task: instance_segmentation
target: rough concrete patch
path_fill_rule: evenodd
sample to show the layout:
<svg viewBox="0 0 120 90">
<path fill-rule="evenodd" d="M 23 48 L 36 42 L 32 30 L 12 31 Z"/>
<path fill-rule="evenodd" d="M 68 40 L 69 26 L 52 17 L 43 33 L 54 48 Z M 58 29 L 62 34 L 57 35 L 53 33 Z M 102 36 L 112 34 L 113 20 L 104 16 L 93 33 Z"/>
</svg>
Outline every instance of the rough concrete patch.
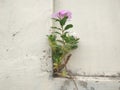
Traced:
<svg viewBox="0 0 120 90">
<path fill-rule="evenodd" d="M 120 87 L 117 89 L 120 90 Z"/>
<path fill-rule="evenodd" d="M 63 87 L 62 85 L 60 90 L 67 90 L 67 86 L 71 85 L 70 84 L 70 81 L 69 80 L 65 80 L 63 84 Z"/>
<path fill-rule="evenodd" d="M 62 85 L 60 90 L 67 90 L 67 88 L 63 86 Z"/>
<path fill-rule="evenodd" d="M 98 83 L 100 81 L 95 81 L 95 83 Z"/>
<path fill-rule="evenodd" d="M 118 76 L 113 76 L 115 75 L 108 77 L 108 79 L 113 80 L 120 80 L 120 77 Z"/>
<path fill-rule="evenodd" d="M 120 72 L 119 72 L 117 74 L 120 78 Z"/>
<path fill-rule="evenodd" d="M 93 87 L 91 87 L 90 90 L 95 90 L 95 88 Z"/>
<path fill-rule="evenodd" d="M 67 80 L 63 83 L 68 86 L 70 85 L 70 81 L 68 80 Z"/>
<path fill-rule="evenodd" d="M 46 50 L 43 50 L 43 54 L 41 58 L 40 59 L 41 63 L 42 62 L 41 66 L 41 70 L 44 72 L 48 72 L 51 73 L 52 71 L 52 61 L 50 49 Z"/>
<path fill-rule="evenodd" d="M 82 88 L 87 88 L 87 84 L 88 85 L 86 81 L 79 81 L 80 86 L 84 87 Z"/>
<path fill-rule="evenodd" d="M 73 88 L 73 90 L 76 90 L 76 88 Z"/>
</svg>

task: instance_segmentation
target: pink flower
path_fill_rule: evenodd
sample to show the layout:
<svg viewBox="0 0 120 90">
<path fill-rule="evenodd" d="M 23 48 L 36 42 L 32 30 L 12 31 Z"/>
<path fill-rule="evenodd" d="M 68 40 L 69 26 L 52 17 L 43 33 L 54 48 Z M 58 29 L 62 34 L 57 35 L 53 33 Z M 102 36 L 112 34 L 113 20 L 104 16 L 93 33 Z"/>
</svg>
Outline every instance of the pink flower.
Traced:
<svg viewBox="0 0 120 90">
<path fill-rule="evenodd" d="M 52 17 L 53 18 L 60 18 L 61 19 L 65 17 L 66 16 L 69 18 L 67 19 L 71 19 L 71 17 L 72 13 L 70 11 L 66 10 L 62 10 L 58 11 L 58 12 L 53 14 Z"/>
</svg>

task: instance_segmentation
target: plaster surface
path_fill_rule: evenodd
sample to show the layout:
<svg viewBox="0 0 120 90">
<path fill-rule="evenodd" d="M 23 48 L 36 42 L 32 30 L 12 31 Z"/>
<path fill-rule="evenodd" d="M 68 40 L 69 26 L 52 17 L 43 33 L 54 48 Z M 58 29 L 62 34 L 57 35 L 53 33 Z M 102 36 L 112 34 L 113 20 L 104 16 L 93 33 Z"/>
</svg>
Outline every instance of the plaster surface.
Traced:
<svg viewBox="0 0 120 90">
<path fill-rule="evenodd" d="M 72 72 L 76 73 L 80 75 L 92 75 L 90 76 L 97 75 L 103 75 L 110 76 L 114 75 L 119 76 L 120 70 L 120 34 L 120 29 L 119 31 L 120 25 L 120 0 L 75 0 L 77 1 L 71 0 L 63 0 L 65 1 L 59 0 L 55 0 L 55 11 L 61 10 L 62 9 L 66 9 L 71 11 L 73 15 L 72 20 L 69 22 L 72 23 L 74 25 L 73 30 L 75 32 L 80 36 L 80 40 L 79 47 L 78 49 L 74 51 L 68 66 Z"/>
<path fill-rule="evenodd" d="M 52 78 L 52 66 L 51 55 L 46 36 L 49 32 L 49 28 L 52 24 L 50 19 L 53 11 L 53 0 L 0 0 L 0 90 L 76 90 L 73 81 L 68 79 L 60 78 Z M 73 22 L 76 26 L 74 27 L 80 35 L 81 40 L 80 43 L 80 48 L 74 52 L 73 56 L 70 61 L 68 67 L 73 67 L 69 69 L 76 75 L 75 78 L 79 90 L 120 90 L 120 85 L 119 60 L 119 38 L 117 38 L 119 33 L 119 14 L 118 10 L 119 6 L 119 0 L 115 0 L 112 4 L 112 0 L 107 0 L 103 3 L 103 0 L 95 2 L 98 4 L 97 9 L 101 11 L 95 14 L 94 9 L 94 0 L 90 1 L 92 2 L 90 4 L 88 0 L 80 0 L 72 1 L 64 0 L 64 4 L 62 1 L 58 0 L 55 5 L 56 10 L 65 8 L 70 10 L 74 13 L 73 16 Z M 97 31 L 95 31 L 95 21 L 94 16 L 98 16 L 97 18 L 98 20 L 96 28 L 98 27 Z M 111 10 L 110 5 L 114 5 L 111 11 L 107 12 L 107 7 L 108 5 Z M 104 12 L 106 17 L 108 15 L 108 19 L 102 19 L 98 17 L 104 16 Z M 103 42 L 103 46 L 99 49 L 97 49 L 97 46 L 100 47 L 99 44 L 102 45 Z M 110 17 L 115 22 L 112 24 Z M 109 16 L 107 13 L 111 14 L 114 16 Z M 106 47 L 108 42 L 110 46 Z M 78 20 L 79 14 L 80 16 L 80 20 Z M 102 21 L 106 21 L 106 24 L 104 23 Z M 108 32 L 107 26 L 110 30 Z M 103 12 L 103 6 L 105 9 Z M 100 41 L 98 44 L 98 38 Z M 111 43 L 113 39 L 114 43 Z M 113 49 L 114 53 L 113 55 L 112 52 Z M 93 75 L 91 78 L 90 74 Z M 115 14 L 113 15 L 113 10 Z M 113 57 L 115 57 L 114 62 Z M 115 31 L 112 30 L 115 28 Z M 110 40 L 107 39 L 110 37 Z M 115 75 L 112 73 L 115 72 Z M 99 26 L 99 22 L 100 24 L 101 26 Z M 102 30 L 100 27 L 102 26 Z M 113 45 L 112 49 L 110 49 Z M 101 6 L 103 4 L 102 8 Z M 80 23 L 80 27 L 79 24 L 77 24 Z"/>
<path fill-rule="evenodd" d="M 49 78 L 45 78 L 49 75 L 44 70 L 50 71 L 52 68 L 50 67 L 51 63 L 51 59 L 47 59 L 49 64 L 48 65 L 48 69 L 46 63 L 46 58 L 45 54 L 49 55 L 49 52 L 44 51 L 47 49 L 49 51 L 48 43 L 47 40 L 46 36 L 49 32 L 50 26 L 51 26 L 51 22 L 50 18 L 52 13 L 52 0 L 4 0 L 0 0 L 0 90 L 48 90 L 49 87 L 46 87 L 47 83 L 51 84 L 47 82 Z"/>
</svg>

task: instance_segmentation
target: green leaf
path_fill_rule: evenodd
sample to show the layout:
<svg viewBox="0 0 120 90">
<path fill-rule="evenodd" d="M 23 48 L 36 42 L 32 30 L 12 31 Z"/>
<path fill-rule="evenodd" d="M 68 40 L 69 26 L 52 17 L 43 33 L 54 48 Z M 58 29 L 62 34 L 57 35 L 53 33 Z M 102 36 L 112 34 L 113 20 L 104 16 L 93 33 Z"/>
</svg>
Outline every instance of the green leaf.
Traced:
<svg viewBox="0 0 120 90">
<path fill-rule="evenodd" d="M 54 51 L 52 51 L 52 56 L 53 62 L 60 63 L 61 61 L 61 57 L 63 54 L 62 46 L 57 44 L 54 46 Z"/>
<path fill-rule="evenodd" d="M 56 29 L 61 30 L 61 28 L 55 27 L 51 27 L 52 29 Z"/>
<path fill-rule="evenodd" d="M 67 30 L 73 27 L 73 25 L 72 24 L 68 24 L 65 28 L 65 30 Z"/>
<path fill-rule="evenodd" d="M 47 36 L 50 41 L 55 41 L 56 40 L 56 36 L 54 35 L 49 35 Z"/>
<path fill-rule="evenodd" d="M 79 46 L 76 44 L 72 44 L 71 47 L 71 49 L 75 49 Z"/>
<path fill-rule="evenodd" d="M 68 18 L 69 17 L 64 17 L 64 18 L 60 20 L 60 25 L 63 27 L 65 24 Z"/>
<path fill-rule="evenodd" d="M 62 34 L 58 32 L 57 32 L 52 32 L 60 35 Z"/>
<path fill-rule="evenodd" d="M 65 33 L 61 35 L 61 37 L 64 41 L 67 37 L 66 34 L 68 33 Z"/>
</svg>

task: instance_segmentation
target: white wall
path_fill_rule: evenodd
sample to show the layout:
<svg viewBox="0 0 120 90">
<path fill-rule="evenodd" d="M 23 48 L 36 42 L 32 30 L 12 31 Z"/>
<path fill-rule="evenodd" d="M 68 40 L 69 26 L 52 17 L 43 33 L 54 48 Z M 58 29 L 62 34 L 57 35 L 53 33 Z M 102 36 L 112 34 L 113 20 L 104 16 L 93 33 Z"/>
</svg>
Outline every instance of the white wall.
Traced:
<svg viewBox="0 0 120 90">
<path fill-rule="evenodd" d="M 52 64 L 51 58 L 48 58 L 50 53 L 46 36 L 49 32 L 51 24 L 51 19 L 50 19 L 53 9 L 53 0 L 0 0 L 0 90 L 64 90 L 68 89 L 69 90 L 73 90 L 74 86 L 73 81 L 60 78 L 55 79 L 51 77 L 52 71 Z M 79 45 L 79 49 L 75 50 L 71 59 L 68 66 L 74 72 L 80 72 L 80 74 L 84 74 L 84 73 L 93 75 L 97 73 L 102 73 L 109 74 L 113 73 L 117 74 L 120 69 L 119 65 L 120 61 L 120 55 L 119 57 L 120 49 L 120 45 L 119 41 L 120 41 L 119 35 L 120 19 L 120 13 L 118 12 L 120 7 L 120 0 L 104 0 L 106 1 L 100 0 L 73 0 L 75 1 L 69 0 L 60 1 L 62 0 L 56 0 L 54 8 L 57 10 L 62 9 L 67 9 L 72 11 L 73 15 L 73 21 L 71 21 L 74 25 L 75 31 L 80 34 L 81 39 Z M 120 82 L 119 78 L 97 78 L 79 77 L 76 79 L 79 90 L 119 90 Z M 96 74 L 99 75 L 101 74 Z"/>
<path fill-rule="evenodd" d="M 49 83 L 48 80 L 48 74 L 42 70 L 45 68 L 47 69 L 46 65 L 45 64 L 45 58 L 43 57 L 45 53 L 43 51 L 47 49 L 48 49 L 48 45 L 46 35 L 47 35 L 49 31 L 49 27 L 51 26 L 51 22 L 50 18 L 52 13 L 52 0 L 0 0 L 0 90 L 44 90 L 50 88 L 48 84 L 48 87 L 42 87 Z M 49 59 L 49 64 L 51 64 L 51 62 Z"/>
<path fill-rule="evenodd" d="M 71 60 L 68 65 L 71 70 L 76 73 L 76 72 L 83 75 L 85 74 L 90 75 L 114 75 L 118 76 L 120 72 L 120 28 L 120 0 L 63 0 L 65 1 L 60 0 L 56 0 L 55 3 L 56 12 L 57 10 L 66 9 L 72 11 L 73 15 L 73 18 L 71 22 L 74 24 L 74 28 L 73 30 L 78 33 L 79 33 L 80 37 L 79 49 L 75 50 L 71 59 Z"/>
</svg>

